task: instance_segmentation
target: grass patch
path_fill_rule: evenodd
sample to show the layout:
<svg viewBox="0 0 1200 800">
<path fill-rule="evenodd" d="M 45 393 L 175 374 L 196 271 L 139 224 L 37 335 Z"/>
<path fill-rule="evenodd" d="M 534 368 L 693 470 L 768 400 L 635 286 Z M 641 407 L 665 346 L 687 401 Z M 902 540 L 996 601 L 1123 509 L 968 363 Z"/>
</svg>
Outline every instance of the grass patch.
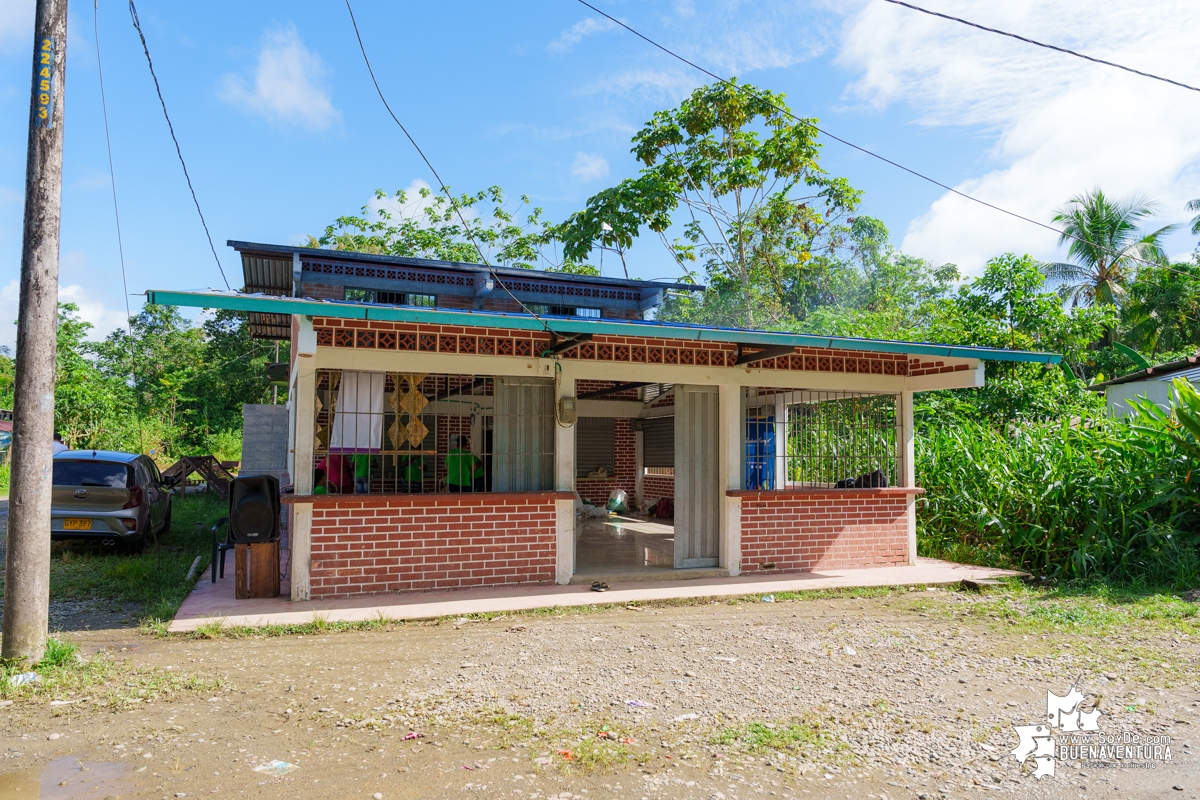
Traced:
<svg viewBox="0 0 1200 800">
<path fill-rule="evenodd" d="M 140 604 L 139 621 L 151 630 L 164 629 L 195 584 L 185 578 L 195 558 L 201 556 L 201 566 L 209 562 L 211 549 L 211 525 L 227 511 L 226 502 L 219 495 L 206 493 L 177 497 L 173 500 L 172 530 L 140 554 L 122 554 L 93 543 L 81 541 L 54 542 L 51 552 L 50 600 L 95 600 Z"/>
<path fill-rule="evenodd" d="M 587 772 L 599 769 L 612 769 L 626 766 L 636 755 L 629 745 L 616 741 L 593 737 L 583 739 L 570 749 L 571 755 L 570 759 L 562 758 L 560 762 L 563 769 L 568 771 L 573 768 Z"/>
<path fill-rule="evenodd" d="M 1182 600 L 1173 593 L 1105 582 L 1073 583 L 1059 585 L 1031 586 L 1011 580 L 966 604 L 958 605 L 920 600 L 920 610 L 943 614 L 996 620 L 1014 627 L 1016 631 L 1028 633 L 1063 631 L 1098 634 L 1113 630 L 1145 629 L 1200 634 L 1200 605 Z"/>
<path fill-rule="evenodd" d="M 89 659 L 81 658 L 77 644 L 58 638 L 50 638 L 42 661 L 31 669 L 15 663 L 0 664 L 0 699 L 22 702 L 68 701 L 71 706 L 118 708 L 165 699 L 184 691 L 215 691 L 221 687 L 221 681 L 191 673 L 176 673 L 156 668 L 136 667 L 126 662 L 118 662 L 104 652 Z M 16 677 L 31 672 L 37 676 L 36 680 L 20 683 Z"/>
<path fill-rule="evenodd" d="M 796 719 L 782 724 L 753 722 L 723 729 L 712 735 L 712 744 L 735 748 L 748 752 L 759 752 L 770 751 L 796 753 L 817 748 L 826 748 L 837 744 L 833 733 L 824 729 L 820 721 L 814 719 Z"/>
</svg>

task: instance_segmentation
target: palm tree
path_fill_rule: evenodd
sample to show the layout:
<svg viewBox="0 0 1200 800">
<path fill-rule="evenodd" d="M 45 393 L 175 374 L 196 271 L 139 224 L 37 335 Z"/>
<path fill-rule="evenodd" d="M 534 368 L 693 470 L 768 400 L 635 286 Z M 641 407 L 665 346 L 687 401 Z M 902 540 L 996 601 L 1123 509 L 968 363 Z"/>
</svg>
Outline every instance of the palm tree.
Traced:
<svg viewBox="0 0 1200 800">
<path fill-rule="evenodd" d="M 1200 235 L 1200 213 L 1191 219 L 1191 233 Z M 1200 211 L 1200 198 L 1191 200 L 1187 204 L 1187 209 L 1190 211 Z"/>
<path fill-rule="evenodd" d="M 1137 196 L 1125 201 L 1112 201 L 1099 189 L 1071 198 L 1066 207 L 1056 210 L 1053 221 L 1061 226 L 1060 245 L 1068 243 L 1068 262 L 1044 263 L 1041 270 L 1048 280 L 1057 284 L 1060 295 L 1074 305 L 1120 305 L 1126 293 L 1126 286 L 1140 262 L 1169 263 L 1160 240 L 1178 226 L 1168 225 L 1144 235 L 1138 230 L 1139 222 L 1153 215 L 1157 204 L 1145 196 Z M 1111 331 L 1104 338 L 1111 339 Z"/>
</svg>

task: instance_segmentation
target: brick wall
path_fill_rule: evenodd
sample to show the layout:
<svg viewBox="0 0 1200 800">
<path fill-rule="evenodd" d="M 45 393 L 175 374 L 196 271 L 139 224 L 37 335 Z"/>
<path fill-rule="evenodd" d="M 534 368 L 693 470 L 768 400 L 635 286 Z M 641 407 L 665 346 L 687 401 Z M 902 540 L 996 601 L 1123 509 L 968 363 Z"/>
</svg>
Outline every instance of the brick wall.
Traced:
<svg viewBox="0 0 1200 800">
<path fill-rule="evenodd" d="M 734 492 L 742 497 L 741 533 L 742 572 L 749 573 L 903 565 L 907 563 L 906 490 L 883 489 L 879 490 L 805 491 L 801 492 Z"/>
<path fill-rule="evenodd" d="M 435 304 L 438 308 L 472 309 L 474 306 L 474 301 L 472 297 L 457 295 L 450 295 L 440 294 L 436 296 Z"/>
<path fill-rule="evenodd" d="M 666 498 L 674 498 L 674 475 L 648 474 L 643 477 L 644 495 L 647 500 Z"/>
<path fill-rule="evenodd" d="M 507 585 L 523 583 L 552 583 L 555 577 L 557 492 L 518 494 L 451 494 L 410 496 L 327 498 L 314 502 L 311 538 L 311 596 L 322 599 L 389 592 Z"/>
<path fill-rule="evenodd" d="M 305 282 L 302 287 L 303 295 L 314 299 L 337 300 L 344 300 L 344 287 L 341 285 L 335 285 L 312 283 Z"/>
<path fill-rule="evenodd" d="M 627 418 L 614 418 L 614 435 L 615 475 L 605 479 L 576 477 L 576 490 L 580 497 L 596 505 L 605 505 L 611 492 L 617 489 L 625 490 L 631 503 L 634 498 L 636 486 L 636 464 L 635 437 L 631 427 L 631 420 Z"/>
</svg>

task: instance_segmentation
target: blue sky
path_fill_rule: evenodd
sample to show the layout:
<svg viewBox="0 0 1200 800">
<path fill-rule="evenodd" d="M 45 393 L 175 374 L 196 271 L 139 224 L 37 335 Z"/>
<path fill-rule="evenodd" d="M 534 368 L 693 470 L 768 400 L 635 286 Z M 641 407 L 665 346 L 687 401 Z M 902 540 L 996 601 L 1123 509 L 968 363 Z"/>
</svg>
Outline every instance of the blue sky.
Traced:
<svg viewBox="0 0 1200 800">
<path fill-rule="evenodd" d="M 1071 195 L 1099 185 L 1114 194 L 1149 193 L 1162 203 L 1161 223 L 1185 220 L 1184 201 L 1200 195 L 1200 98 L 1186 92 L 915 14 L 880 2 L 728 2 L 623 0 L 600 3 L 606 10 L 712 70 L 786 93 L 795 112 L 819 118 L 830 131 L 984 198 L 1043 221 Z M 580 208 L 590 194 L 636 172 L 628 139 L 654 111 L 674 105 L 704 77 L 600 20 L 575 1 L 417 4 L 358 0 L 355 8 L 373 64 L 390 101 L 451 187 L 461 192 L 498 184 L 511 194 L 525 193 L 555 221 Z M 293 244 L 367 202 L 377 187 L 389 192 L 433 179 L 377 101 L 340 2 L 182 4 L 142 0 L 138 8 L 172 117 L 222 263 L 236 289 L 241 268 L 226 238 Z M 100 0 L 100 35 L 130 291 L 222 285 L 187 191 L 125 2 Z M 102 334 L 123 323 L 124 310 L 93 39 L 92 3 L 75 2 L 69 20 L 60 296 L 77 303 Z M 830 141 L 825 143 L 823 165 L 866 192 L 862 212 L 882 218 L 905 251 L 976 274 L 988 257 L 1007 249 L 1056 256 L 1054 235 L 945 196 L 944 191 Z M 1067 0 L 997 5 L 980 0 L 930 2 L 936 8 L 1194 83 L 1200 82 L 1200 55 L 1189 38 L 1200 26 L 1200 7 L 1186 0 L 1163 2 L 1151 20 L 1131 1 L 1084 9 Z M 0 2 L 0 319 L 0 344 L 12 345 L 19 266 L 33 0 Z M 647 237 L 630 251 L 631 270 L 640 278 L 673 277 L 676 271 L 655 240 Z M 1171 253 L 1189 253 L 1194 238 L 1182 232 L 1169 239 Z"/>
</svg>

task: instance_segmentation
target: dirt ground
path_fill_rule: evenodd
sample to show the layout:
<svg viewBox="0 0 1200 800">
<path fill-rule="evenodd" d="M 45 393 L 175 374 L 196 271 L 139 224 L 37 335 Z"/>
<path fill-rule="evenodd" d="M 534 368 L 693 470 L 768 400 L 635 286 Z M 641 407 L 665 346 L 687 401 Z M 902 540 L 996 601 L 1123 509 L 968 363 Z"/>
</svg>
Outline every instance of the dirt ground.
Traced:
<svg viewBox="0 0 1200 800">
<path fill-rule="evenodd" d="M 583 613 L 537 614 L 269 638 L 157 639 L 120 628 L 71 634 L 89 656 L 103 649 L 132 666 L 194 672 L 223 679 L 221 690 L 110 710 L 92 706 L 85 697 L 65 706 L 21 701 L 0 710 L 0 798 L 160 798 L 239 795 L 269 798 L 730 798 L 886 798 L 1025 797 L 1200 798 L 1196 727 L 1200 719 L 1200 649 L 1194 625 L 1043 625 L 1025 617 L 1024 602 L 962 592 L 906 592 L 875 596 L 605 609 Z M 1035 780 L 1009 753 L 1019 740 L 1011 727 L 1042 721 L 1048 690 L 1064 696 L 1074 681 L 1101 709 L 1100 731 L 1171 737 L 1171 762 L 1151 761 L 1152 768 L 1098 768 L 1060 759 L 1055 776 Z M 281 778 L 262 768 L 275 760 L 295 767 Z"/>
</svg>

